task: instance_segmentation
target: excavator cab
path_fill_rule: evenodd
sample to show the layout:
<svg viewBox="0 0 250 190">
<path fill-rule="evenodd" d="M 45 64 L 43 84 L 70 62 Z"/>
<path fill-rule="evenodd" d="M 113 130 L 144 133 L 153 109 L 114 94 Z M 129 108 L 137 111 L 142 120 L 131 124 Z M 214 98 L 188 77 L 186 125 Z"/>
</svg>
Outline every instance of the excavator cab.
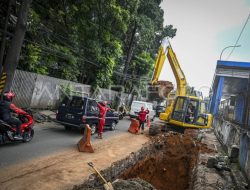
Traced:
<svg viewBox="0 0 250 190">
<path fill-rule="evenodd" d="M 178 96 L 175 101 L 173 108 L 172 114 L 170 116 L 169 120 L 169 124 L 187 128 L 210 128 L 212 120 L 212 116 L 210 114 L 206 114 L 207 112 L 205 102 L 200 99 L 196 97 L 186 96 Z"/>
</svg>

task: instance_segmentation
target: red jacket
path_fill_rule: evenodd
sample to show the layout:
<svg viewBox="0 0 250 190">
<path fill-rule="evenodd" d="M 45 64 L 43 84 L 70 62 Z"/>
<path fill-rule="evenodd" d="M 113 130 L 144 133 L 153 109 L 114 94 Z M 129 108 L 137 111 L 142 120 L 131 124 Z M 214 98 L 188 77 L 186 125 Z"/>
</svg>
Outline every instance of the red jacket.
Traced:
<svg viewBox="0 0 250 190">
<path fill-rule="evenodd" d="M 25 111 L 15 106 L 16 105 L 8 101 L 2 100 L 4 101 L 0 101 L 0 119 L 4 120 L 5 121 L 9 120 L 11 117 L 11 111 L 12 111 L 18 114 L 24 115 L 28 114 Z"/>
<path fill-rule="evenodd" d="M 107 111 L 111 108 L 109 108 L 106 106 L 104 106 L 99 103 L 98 102 L 98 107 L 100 111 L 100 116 L 99 117 L 103 119 L 105 119 Z"/>
<path fill-rule="evenodd" d="M 147 111 L 140 111 L 138 116 L 139 120 L 144 122 L 145 120 L 146 122 L 146 117 L 148 113 L 149 115 L 149 110 L 145 110 Z"/>
</svg>

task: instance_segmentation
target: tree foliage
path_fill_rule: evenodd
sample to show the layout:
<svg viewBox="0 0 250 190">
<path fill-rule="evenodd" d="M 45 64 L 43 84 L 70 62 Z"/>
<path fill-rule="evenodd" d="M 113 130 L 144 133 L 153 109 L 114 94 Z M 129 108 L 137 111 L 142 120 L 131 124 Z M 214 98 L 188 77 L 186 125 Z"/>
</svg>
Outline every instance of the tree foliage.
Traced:
<svg viewBox="0 0 250 190">
<path fill-rule="evenodd" d="M 124 76 L 124 72 L 125 64 L 127 64 L 127 75 L 133 76 L 130 81 L 126 78 L 126 86 L 128 91 L 134 85 L 140 86 L 141 82 L 137 79 L 143 76 L 148 77 L 152 72 L 156 53 L 162 38 L 167 36 L 171 38 L 175 36 L 176 32 L 172 25 L 163 27 L 163 11 L 160 7 L 161 0 L 150 0 L 146 1 L 138 0 L 86 0 L 82 1 L 76 0 L 33 0 L 32 6 L 30 10 L 29 23 L 24 46 L 22 52 L 21 61 L 18 67 L 21 69 L 60 78 L 106 88 L 110 84 L 118 84 Z M 128 59 L 129 55 L 131 59 Z"/>
</svg>

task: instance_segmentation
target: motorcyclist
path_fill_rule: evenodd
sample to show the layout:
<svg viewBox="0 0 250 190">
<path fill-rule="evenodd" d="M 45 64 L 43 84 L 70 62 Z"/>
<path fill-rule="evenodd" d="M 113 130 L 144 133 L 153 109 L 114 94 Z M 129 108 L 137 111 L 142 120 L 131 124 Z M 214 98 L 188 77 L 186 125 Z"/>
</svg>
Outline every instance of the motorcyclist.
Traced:
<svg viewBox="0 0 250 190">
<path fill-rule="evenodd" d="M 124 115 L 126 114 L 126 108 L 124 103 L 122 103 L 122 104 L 119 108 L 119 112 Z"/>
<path fill-rule="evenodd" d="M 16 133 L 14 137 L 14 139 L 18 140 L 22 140 L 23 139 L 21 135 L 21 124 L 22 124 L 20 120 L 16 118 L 11 116 L 11 111 L 18 114 L 24 115 L 28 114 L 25 111 L 15 106 L 16 105 L 12 103 L 12 101 L 15 96 L 15 95 L 13 92 L 9 91 L 8 92 L 4 92 L 3 96 L 3 100 L 0 101 L 0 119 L 4 121 L 10 125 L 16 128 Z"/>
</svg>

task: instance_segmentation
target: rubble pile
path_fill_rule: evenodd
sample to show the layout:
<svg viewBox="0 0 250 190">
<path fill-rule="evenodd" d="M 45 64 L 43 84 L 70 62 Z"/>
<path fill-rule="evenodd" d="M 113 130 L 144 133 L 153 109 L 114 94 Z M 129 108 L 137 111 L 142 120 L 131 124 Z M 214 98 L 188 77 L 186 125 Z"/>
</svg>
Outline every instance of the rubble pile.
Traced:
<svg viewBox="0 0 250 190">
<path fill-rule="evenodd" d="M 41 123 L 48 122 L 55 120 L 56 114 L 55 112 L 48 110 L 38 111 L 40 110 L 32 110 L 33 115 L 34 119 L 37 123 Z"/>
<path fill-rule="evenodd" d="M 48 117 L 45 115 L 38 112 L 34 112 L 36 113 L 33 113 L 33 115 L 35 122 L 40 123 L 42 123 L 48 121 Z"/>
<path fill-rule="evenodd" d="M 139 178 L 135 178 L 133 179 L 125 180 L 119 179 L 114 182 L 112 183 L 114 184 L 112 184 L 115 190 L 126 190 L 130 189 L 141 190 L 156 190 L 151 184 Z"/>
<path fill-rule="evenodd" d="M 133 179 L 125 180 L 119 179 L 115 180 L 112 184 L 114 190 L 146 190 L 156 190 L 152 185 L 145 181 L 139 178 L 135 178 Z M 91 187 L 89 188 L 84 188 L 81 190 L 104 190 L 104 187 L 97 187 L 95 188 Z"/>
</svg>

